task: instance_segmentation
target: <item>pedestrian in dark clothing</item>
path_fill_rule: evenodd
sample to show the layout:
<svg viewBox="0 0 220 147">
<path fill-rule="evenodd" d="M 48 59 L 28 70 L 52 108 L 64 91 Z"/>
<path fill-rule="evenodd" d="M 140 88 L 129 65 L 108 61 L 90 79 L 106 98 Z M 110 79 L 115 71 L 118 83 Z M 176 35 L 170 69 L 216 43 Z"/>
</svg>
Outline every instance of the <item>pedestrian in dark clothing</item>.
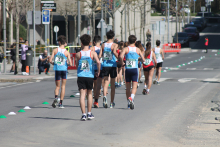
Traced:
<svg viewBox="0 0 220 147">
<path fill-rule="evenodd" d="M 10 72 L 14 72 L 15 71 L 15 67 L 16 55 L 16 44 L 15 43 L 11 45 L 11 49 L 10 53 L 11 55 L 11 59 L 13 62 L 13 64 L 11 68 Z"/>
<path fill-rule="evenodd" d="M 50 65 L 48 61 L 50 57 L 49 55 L 48 57 L 48 53 L 46 49 L 43 54 L 39 56 L 38 66 L 39 72 L 40 75 L 42 71 L 43 73 L 45 68 L 46 70 L 46 74 L 50 74 L 48 73 L 49 71 Z"/>
<path fill-rule="evenodd" d="M 22 75 L 28 75 L 30 74 L 26 73 L 26 52 L 28 49 L 28 42 L 29 41 L 25 40 L 25 44 L 22 44 L 21 46 L 22 50 L 21 51 L 21 56 L 22 70 Z"/>
<path fill-rule="evenodd" d="M 208 53 L 208 46 L 209 40 L 207 36 L 205 39 L 205 45 L 206 53 Z"/>
</svg>

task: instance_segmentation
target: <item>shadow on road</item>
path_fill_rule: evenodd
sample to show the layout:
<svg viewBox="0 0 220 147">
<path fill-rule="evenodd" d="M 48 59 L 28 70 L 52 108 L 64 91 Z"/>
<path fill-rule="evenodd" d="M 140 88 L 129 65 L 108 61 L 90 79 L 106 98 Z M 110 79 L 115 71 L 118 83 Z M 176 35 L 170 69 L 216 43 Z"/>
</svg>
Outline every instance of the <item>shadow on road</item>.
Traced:
<svg viewBox="0 0 220 147">
<path fill-rule="evenodd" d="M 58 120 L 71 120 L 80 121 L 80 119 L 76 119 L 68 118 L 60 118 L 46 117 L 28 117 L 31 118 L 36 118 L 41 119 L 45 119 Z"/>
</svg>

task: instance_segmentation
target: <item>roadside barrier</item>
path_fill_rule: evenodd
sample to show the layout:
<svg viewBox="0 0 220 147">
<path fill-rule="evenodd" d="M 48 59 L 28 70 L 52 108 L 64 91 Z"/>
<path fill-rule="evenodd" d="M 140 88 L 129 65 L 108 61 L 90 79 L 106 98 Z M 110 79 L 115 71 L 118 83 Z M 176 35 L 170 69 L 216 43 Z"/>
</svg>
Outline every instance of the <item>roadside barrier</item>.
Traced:
<svg viewBox="0 0 220 147">
<path fill-rule="evenodd" d="M 179 43 L 167 43 L 169 44 L 164 44 L 163 47 L 163 49 L 165 53 L 172 52 L 177 52 L 177 55 L 181 50 L 181 44 Z"/>
<path fill-rule="evenodd" d="M 75 59 L 76 53 L 70 53 L 71 61 L 72 59 L 73 66 L 68 66 L 68 70 L 76 70 L 76 66 Z"/>
</svg>

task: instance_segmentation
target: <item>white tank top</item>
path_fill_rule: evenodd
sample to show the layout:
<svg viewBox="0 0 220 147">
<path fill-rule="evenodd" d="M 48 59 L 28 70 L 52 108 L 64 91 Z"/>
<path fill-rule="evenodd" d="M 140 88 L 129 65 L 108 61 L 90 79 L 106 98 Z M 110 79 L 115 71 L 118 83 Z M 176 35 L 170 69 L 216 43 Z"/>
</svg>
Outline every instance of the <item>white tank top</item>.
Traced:
<svg viewBox="0 0 220 147">
<path fill-rule="evenodd" d="M 155 54 L 157 62 L 158 63 L 163 62 L 162 56 L 160 52 L 160 48 L 155 48 Z"/>
</svg>

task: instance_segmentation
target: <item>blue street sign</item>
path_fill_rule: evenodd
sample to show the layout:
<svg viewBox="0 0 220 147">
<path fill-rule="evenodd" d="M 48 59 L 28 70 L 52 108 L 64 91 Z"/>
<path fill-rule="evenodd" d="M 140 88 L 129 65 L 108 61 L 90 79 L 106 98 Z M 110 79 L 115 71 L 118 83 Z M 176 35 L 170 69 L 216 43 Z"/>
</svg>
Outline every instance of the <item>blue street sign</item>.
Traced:
<svg viewBox="0 0 220 147">
<path fill-rule="evenodd" d="M 42 10 L 42 24 L 50 24 L 50 10 Z"/>
</svg>

